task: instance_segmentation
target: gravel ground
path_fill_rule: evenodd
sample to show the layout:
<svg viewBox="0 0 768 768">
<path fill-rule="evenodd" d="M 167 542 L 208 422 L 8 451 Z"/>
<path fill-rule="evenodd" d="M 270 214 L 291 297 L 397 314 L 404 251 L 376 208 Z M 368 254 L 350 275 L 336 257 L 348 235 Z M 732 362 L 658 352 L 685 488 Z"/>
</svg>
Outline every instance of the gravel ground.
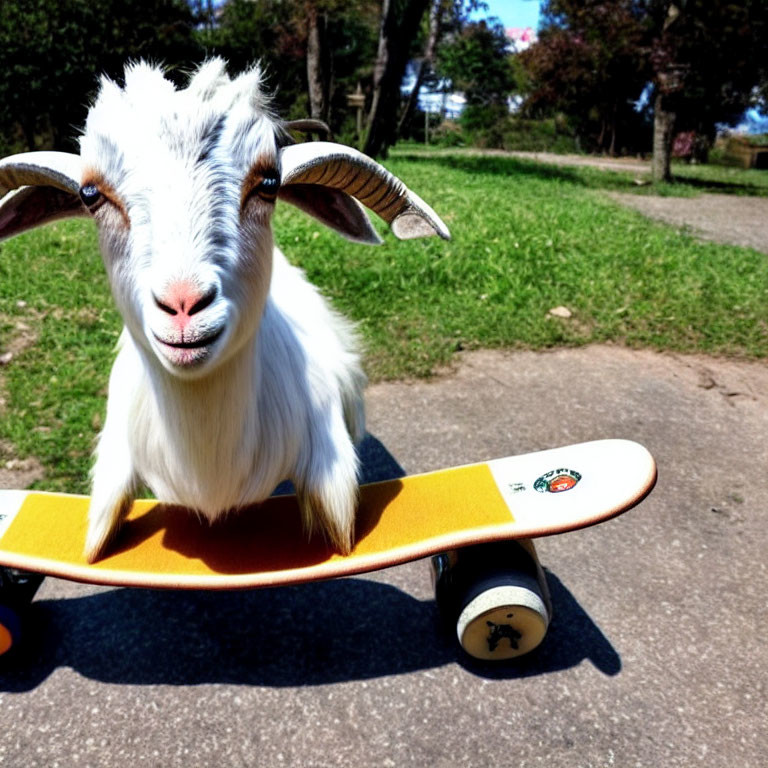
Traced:
<svg viewBox="0 0 768 768">
<path fill-rule="evenodd" d="M 748 247 L 768 254 L 768 198 L 739 196 L 720 194 L 706 194 L 693 198 L 682 198 L 636 195 L 625 193 L 612 193 L 611 198 L 647 216 L 675 226 L 689 228 L 692 233 L 702 238 L 722 243 Z"/>
</svg>

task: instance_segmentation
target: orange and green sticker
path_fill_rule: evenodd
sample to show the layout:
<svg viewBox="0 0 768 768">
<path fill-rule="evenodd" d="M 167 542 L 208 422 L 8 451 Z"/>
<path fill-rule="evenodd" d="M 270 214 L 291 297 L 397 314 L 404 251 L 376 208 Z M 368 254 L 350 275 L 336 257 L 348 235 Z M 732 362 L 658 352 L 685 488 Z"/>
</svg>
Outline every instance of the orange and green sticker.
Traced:
<svg viewBox="0 0 768 768">
<path fill-rule="evenodd" d="M 576 486 L 581 479 L 581 474 L 573 470 L 563 468 L 559 468 L 546 473 L 537 479 L 534 483 L 534 489 L 539 492 L 544 493 L 560 493 L 570 490 Z"/>
</svg>

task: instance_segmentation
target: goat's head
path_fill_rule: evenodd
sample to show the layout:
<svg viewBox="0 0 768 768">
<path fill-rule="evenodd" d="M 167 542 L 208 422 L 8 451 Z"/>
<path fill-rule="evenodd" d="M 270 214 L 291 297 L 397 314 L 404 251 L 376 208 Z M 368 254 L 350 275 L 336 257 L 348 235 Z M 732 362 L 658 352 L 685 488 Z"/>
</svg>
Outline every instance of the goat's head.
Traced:
<svg viewBox="0 0 768 768">
<path fill-rule="evenodd" d="M 160 70 L 143 63 L 127 67 L 124 88 L 104 78 L 80 140 L 81 154 L 36 151 L 0 160 L 0 164 L 0 239 L 61 217 L 90 214 L 98 225 L 102 252 L 114 296 L 129 331 L 146 353 L 172 373 L 186 378 L 198 377 L 232 354 L 255 332 L 268 294 L 272 262 L 271 217 L 277 198 L 293 203 L 350 239 L 366 243 L 380 242 L 358 200 L 387 220 L 399 238 L 436 234 L 448 238 L 447 229 L 430 208 L 380 165 L 346 146 L 324 142 L 292 144 L 282 123 L 271 114 L 257 67 L 231 80 L 221 59 L 203 64 L 183 90 L 177 90 Z"/>
</svg>

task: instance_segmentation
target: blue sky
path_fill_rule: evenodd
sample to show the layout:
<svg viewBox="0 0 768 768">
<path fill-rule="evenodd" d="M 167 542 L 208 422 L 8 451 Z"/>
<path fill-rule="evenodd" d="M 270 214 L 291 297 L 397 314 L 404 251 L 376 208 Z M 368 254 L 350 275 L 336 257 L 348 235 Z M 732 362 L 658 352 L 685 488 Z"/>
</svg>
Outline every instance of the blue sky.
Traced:
<svg viewBox="0 0 768 768">
<path fill-rule="evenodd" d="M 540 0 L 485 0 L 488 6 L 488 11 L 482 14 L 481 17 L 490 16 L 497 16 L 505 27 L 531 27 L 536 30 L 538 24 Z"/>
</svg>

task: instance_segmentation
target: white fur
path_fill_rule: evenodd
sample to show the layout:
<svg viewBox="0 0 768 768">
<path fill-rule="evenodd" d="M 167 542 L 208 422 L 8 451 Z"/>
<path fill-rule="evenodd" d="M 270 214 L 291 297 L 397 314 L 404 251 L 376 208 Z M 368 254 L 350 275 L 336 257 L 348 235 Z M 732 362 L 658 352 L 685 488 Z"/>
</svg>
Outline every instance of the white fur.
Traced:
<svg viewBox="0 0 768 768">
<path fill-rule="evenodd" d="M 125 325 L 110 380 L 106 421 L 96 449 L 86 554 L 92 560 L 101 554 L 139 488 L 145 483 L 161 501 L 183 504 L 212 520 L 232 509 L 264 500 L 284 478 L 294 480 L 308 527 L 319 526 L 341 552 L 352 547 L 358 464 L 354 444 L 364 433 L 363 382 L 353 331 L 273 244 L 270 221 L 272 204 L 257 200 L 241 211 L 242 183 L 256 163 L 279 164 L 278 123 L 271 116 L 255 69 L 230 82 L 219 59 L 204 64 L 184 90 L 176 90 L 157 69 L 141 63 L 128 69 L 124 89 L 105 80 L 89 115 L 80 148 L 84 166 L 107 181 L 127 211 L 129 224 L 109 202 L 96 211 L 105 265 Z M 156 337 L 179 340 L 173 318 L 155 302 L 180 281 L 216 295 L 210 306 L 195 314 L 186 333 L 203 337 L 218 330 L 222 334 L 196 365 L 183 365 L 166 354 Z M 207 140 L 209 151 L 199 160 Z"/>
</svg>

